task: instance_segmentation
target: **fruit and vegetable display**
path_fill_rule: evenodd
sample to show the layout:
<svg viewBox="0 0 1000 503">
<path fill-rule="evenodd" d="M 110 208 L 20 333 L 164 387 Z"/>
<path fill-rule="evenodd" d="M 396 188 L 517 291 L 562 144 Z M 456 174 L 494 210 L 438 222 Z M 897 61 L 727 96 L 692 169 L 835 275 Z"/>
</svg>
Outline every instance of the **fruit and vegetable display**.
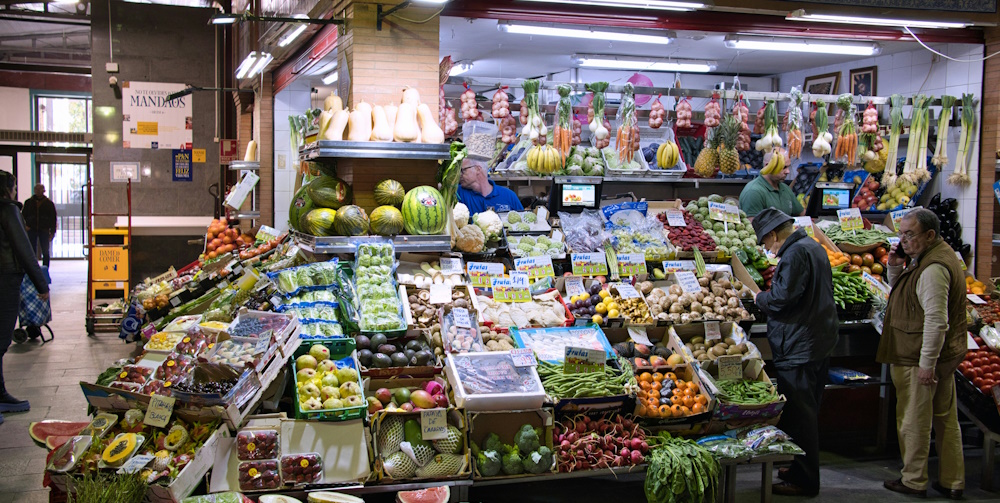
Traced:
<svg viewBox="0 0 1000 503">
<path fill-rule="evenodd" d="M 617 355 L 626 358 L 635 370 L 677 366 L 684 363 L 684 357 L 679 354 L 675 353 L 667 346 L 662 339 L 651 346 L 633 341 L 628 341 L 620 343 L 614 345 L 613 349 Z"/>
<path fill-rule="evenodd" d="M 566 244 L 561 233 L 558 239 L 552 239 L 552 237 L 543 235 L 539 236 L 508 236 L 509 249 L 511 254 L 516 257 L 530 257 L 549 256 L 555 258 L 565 258 L 567 252 Z"/>
<path fill-rule="evenodd" d="M 609 320 L 621 318 L 630 325 L 639 325 L 655 323 L 647 303 L 640 293 L 630 286 L 619 283 L 610 285 L 609 289 L 603 289 L 598 293 L 602 300 L 594 307 L 597 314 L 604 316 Z"/>
<path fill-rule="evenodd" d="M 650 448 L 646 441 L 647 433 L 633 417 L 620 415 L 596 419 L 583 415 L 577 415 L 556 423 L 553 429 L 553 440 L 558 471 L 562 473 L 595 469 L 632 466 L 642 464 Z"/>
<path fill-rule="evenodd" d="M 716 395 L 720 402 L 725 404 L 748 405 L 761 405 L 773 403 L 778 400 L 778 395 L 775 386 L 769 382 L 744 379 L 739 379 L 735 380 L 722 380 L 716 381 L 716 386 L 718 391 Z"/>
<path fill-rule="evenodd" d="M 838 225 L 833 225 L 826 228 L 824 232 L 828 238 L 836 244 L 845 244 L 862 248 L 888 244 L 888 238 L 896 236 L 893 233 L 874 228 L 849 231 L 845 231 Z"/>
<path fill-rule="evenodd" d="M 940 199 L 940 194 L 936 194 L 931 200 L 927 207 L 927 209 L 935 213 L 939 219 L 942 239 L 954 250 L 958 252 L 964 257 L 969 257 L 972 250 L 970 244 L 964 242 L 962 238 L 962 226 L 959 221 L 958 210 L 958 200 L 953 198 Z"/>
<path fill-rule="evenodd" d="M 382 385 L 376 389 L 373 394 L 367 397 L 370 414 L 382 410 L 389 412 L 403 412 L 420 411 L 421 409 L 448 408 L 449 402 L 444 383 L 437 380 L 429 380 L 413 385 L 402 386 L 391 388 Z M 396 385 L 393 379 L 379 381 L 379 384 Z"/>
<path fill-rule="evenodd" d="M 512 211 L 505 214 L 501 217 L 504 227 L 512 232 L 547 232 L 551 230 L 551 226 L 544 219 L 540 219 L 535 212 L 527 211 L 522 212 Z"/>
<path fill-rule="evenodd" d="M 745 358 L 752 355 L 759 358 L 759 353 L 754 345 L 746 340 L 745 335 L 739 338 L 742 342 L 737 343 L 737 340 L 732 337 L 710 339 L 703 336 L 696 336 L 689 339 L 684 345 L 690 358 L 704 366 L 716 361 L 721 356 L 740 356 Z"/>
<path fill-rule="evenodd" d="M 739 293 L 743 288 L 742 282 L 723 272 L 716 273 L 708 272 L 697 279 L 701 290 L 697 292 L 684 292 L 680 284 L 676 283 L 663 287 L 652 288 L 646 299 L 655 318 L 677 324 L 684 324 L 702 321 L 738 321 L 752 319 L 749 313 L 742 306 L 739 299 Z"/>
<path fill-rule="evenodd" d="M 469 309 L 472 307 L 468 291 L 464 288 L 453 288 L 450 295 L 450 299 L 438 304 L 432 303 L 430 289 L 412 289 L 408 287 L 406 291 L 408 295 L 407 301 L 409 305 L 409 310 L 408 314 L 414 327 L 424 330 L 431 329 L 435 324 L 439 324 L 438 309 L 442 304 Z"/>
<path fill-rule="evenodd" d="M 393 274 L 395 267 L 394 249 L 392 243 L 363 243 L 358 245 L 355 264 L 355 277 L 354 281 L 357 293 L 357 302 L 360 319 L 359 325 L 362 331 L 370 331 L 374 332 L 406 328 L 401 311 L 401 303 Z"/>
<path fill-rule="evenodd" d="M 477 300 L 480 307 L 479 313 L 482 321 L 489 322 L 496 326 L 505 327 L 513 326 L 518 327 L 553 327 L 564 326 L 573 319 L 568 317 L 567 308 L 557 290 L 553 290 L 546 293 L 532 296 L 532 300 L 528 302 L 510 303 L 497 302 L 491 297 L 479 294 Z"/>
<path fill-rule="evenodd" d="M 992 389 L 1000 380 L 1000 356 L 989 348 L 982 338 L 977 336 L 973 338 L 981 348 L 974 350 L 969 350 L 957 370 L 963 374 L 978 390 L 988 397 L 992 397 Z"/>
<path fill-rule="evenodd" d="M 696 248 L 702 251 L 714 251 L 716 248 L 716 241 L 705 230 L 701 223 L 695 218 L 693 213 L 684 209 L 683 216 L 686 226 L 670 226 L 667 220 L 666 213 L 661 213 L 657 215 L 657 219 L 661 221 L 666 230 L 669 241 L 676 246 L 682 251 L 687 252 L 691 252 Z"/>
<path fill-rule="evenodd" d="M 767 257 L 767 256 L 756 247 L 746 247 L 734 251 L 734 256 L 742 263 L 748 274 L 754 281 L 758 288 L 762 291 L 770 290 L 771 283 L 776 266 Z M 741 290 L 741 297 L 744 297 L 750 293 L 745 290 Z M 832 251 L 826 249 L 827 253 L 833 263 Z"/>
<path fill-rule="evenodd" d="M 365 406 L 366 402 L 360 383 L 360 376 L 353 356 L 336 357 L 325 344 L 313 344 L 295 358 L 292 367 L 295 372 L 295 385 L 298 411 L 302 413 L 319 412 L 339 413 L 346 409 Z"/>
<path fill-rule="evenodd" d="M 390 412 L 382 412 L 375 420 L 375 439 L 378 458 L 382 472 L 386 479 L 397 480 L 454 477 L 469 469 L 469 461 L 466 455 L 467 447 L 464 441 L 465 433 L 456 426 L 449 424 L 444 439 L 429 441 L 423 439 L 419 417 Z"/>
<path fill-rule="evenodd" d="M 1000 321 L 1000 301 L 994 299 L 990 299 L 984 304 L 975 306 L 975 310 L 979 315 L 983 324 L 987 325 L 991 325 Z"/>
<path fill-rule="evenodd" d="M 648 262 L 658 262 L 668 259 L 671 254 L 671 250 L 664 241 L 664 235 L 659 223 L 654 220 L 650 219 L 651 225 L 643 225 L 628 227 L 616 227 L 612 229 L 613 246 L 617 253 L 642 253 Z"/>
<path fill-rule="evenodd" d="M 845 310 L 848 306 L 865 303 L 869 300 L 870 294 L 869 288 L 863 279 L 861 271 L 845 272 L 834 268 L 833 275 L 834 301 L 841 310 Z"/>
<path fill-rule="evenodd" d="M 661 432 L 655 437 L 648 438 L 647 443 L 653 447 L 647 457 L 648 466 L 645 484 L 645 492 L 648 503 L 665 503 L 695 501 L 715 501 L 721 467 L 712 453 L 692 440 L 676 437 L 667 432 Z"/>
</svg>

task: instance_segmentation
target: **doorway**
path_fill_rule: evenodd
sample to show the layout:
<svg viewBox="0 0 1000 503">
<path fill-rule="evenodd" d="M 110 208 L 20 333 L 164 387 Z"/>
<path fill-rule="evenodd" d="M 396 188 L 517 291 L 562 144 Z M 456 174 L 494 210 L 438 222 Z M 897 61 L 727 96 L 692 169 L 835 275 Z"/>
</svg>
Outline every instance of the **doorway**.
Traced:
<svg viewBox="0 0 1000 503">
<path fill-rule="evenodd" d="M 48 156 L 39 154 L 35 179 L 46 187 L 46 194 L 54 203 L 57 214 L 57 230 L 50 249 L 50 254 L 53 259 L 79 259 L 85 257 L 86 231 L 84 201 L 84 188 L 89 178 L 90 167 L 86 163 L 85 156 L 75 160 L 69 156 Z M 57 161 L 51 157 L 63 158 Z"/>
</svg>

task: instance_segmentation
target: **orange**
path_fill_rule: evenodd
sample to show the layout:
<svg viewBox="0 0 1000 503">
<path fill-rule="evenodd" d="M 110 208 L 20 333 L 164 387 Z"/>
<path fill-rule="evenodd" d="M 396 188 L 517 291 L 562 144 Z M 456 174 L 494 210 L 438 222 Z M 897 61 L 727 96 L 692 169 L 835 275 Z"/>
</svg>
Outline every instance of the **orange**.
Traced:
<svg viewBox="0 0 1000 503">
<path fill-rule="evenodd" d="M 663 374 L 659 372 L 654 372 L 651 377 L 653 381 L 658 382 L 662 382 L 664 378 Z"/>
<path fill-rule="evenodd" d="M 640 401 L 637 405 L 636 410 L 636 415 L 642 416 L 646 415 L 646 409 L 645 405 L 641 402 Z"/>
<path fill-rule="evenodd" d="M 677 417 L 681 417 L 683 414 L 683 406 L 676 404 L 671 406 L 670 407 L 670 411 L 672 416 Z"/>
<path fill-rule="evenodd" d="M 639 375 L 638 380 L 640 382 L 645 382 L 647 383 L 652 382 L 652 375 L 648 372 L 643 372 Z"/>
<path fill-rule="evenodd" d="M 659 390 L 652 389 L 647 392 L 647 394 L 651 399 L 654 398 L 659 398 L 661 395 Z"/>
<path fill-rule="evenodd" d="M 637 392 L 637 397 L 641 399 L 646 399 L 648 396 L 648 394 L 646 390 L 645 389 L 641 389 L 641 390 Z"/>
<path fill-rule="evenodd" d="M 692 412 L 695 414 L 699 414 L 705 412 L 705 405 L 701 403 L 695 403 L 692 407 Z"/>
<path fill-rule="evenodd" d="M 683 396 L 686 397 L 693 397 L 695 394 L 692 390 L 691 388 L 685 388 L 682 392 Z"/>
</svg>

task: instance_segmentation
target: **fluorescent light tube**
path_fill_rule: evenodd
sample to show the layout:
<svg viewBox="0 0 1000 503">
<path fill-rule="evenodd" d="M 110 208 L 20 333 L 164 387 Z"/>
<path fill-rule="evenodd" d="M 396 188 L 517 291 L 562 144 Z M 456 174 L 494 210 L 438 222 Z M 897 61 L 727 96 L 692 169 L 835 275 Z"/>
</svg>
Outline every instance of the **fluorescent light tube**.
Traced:
<svg viewBox="0 0 1000 503">
<path fill-rule="evenodd" d="M 472 64 L 457 64 L 452 67 L 449 73 L 450 76 L 458 76 L 466 73 L 471 70 Z"/>
<path fill-rule="evenodd" d="M 251 51 L 239 65 L 236 71 L 236 78 L 240 79 L 244 78 L 253 66 L 256 59 L 256 52 Z"/>
<path fill-rule="evenodd" d="M 279 47 L 285 47 L 295 40 L 299 36 L 304 32 L 308 25 L 304 23 L 298 23 L 278 43 Z M 295 18 L 308 20 L 308 16 L 297 14 L 293 16 Z"/>
<path fill-rule="evenodd" d="M 251 70 L 247 76 L 249 78 L 253 77 L 264 70 L 269 63 L 275 58 L 269 53 L 262 52 L 256 63 Z"/>
<path fill-rule="evenodd" d="M 497 25 L 499 29 L 508 33 L 531 35 L 615 41 L 655 44 L 664 45 L 670 43 L 672 33 L 668 31 L 640 30 L 618 30 L 611 28 L 582 27 L 574 28 L 548 24 L 512 22 L 502 22 Z"/>
<path fill-rule="evenodd" d="M 339 77 L 339 72 L 333 71 L 321 79 L 324 85 L 329 85 L 333 83 L 338 81 Z"/>
<path fill-rule="evenodd" d="M 416 0 L 416 3 L 433 4 L 441 4 L 446 3 L 450 0 Z"/>
<path fill-rule="evenodd" d="M 569 4 L 579 6 L 588 6 L 611 7 L 676 11 L 685 12 L 705 8 L 707 5 L 703 3 L 692 2 L 657 0 L 526 0 L 537 2 Z"/>
<path fill-rule="evenodd" d="M 217 14 L 211 18 L 211 24 L 217 24 L 215 25 L 226 24 L 234 24 L 239 18 L 239 16 L 234 14 Z"/>
<path fill-rule="evenodd" d="M 863 56 L 872 56 L 881 53 L 881 47 L 874 43 L 860 43 L 842 42 L 812 39 L 806 39 L 759 37 L 739 35 L 730 35 L 725 38 L 725 45 L 730 48 L 744 50 L 760 50 L 798 52 Z"/>
<path fill-rule="evenodd" d="M 714 70 L 716 66 L 714 62 L 683 60 L 664 61 L 617 59 L 612 56 L 577 56 L 580 67 L 644 71 L 655 71 L 701 73 L 706 73 Z"/>
<path fill-rule="evenodd" d="M 338 61 L 334 61 L 326 64 L 316 70 L 311 71 L 311 75 L 324 75 L 328 73 L 337 67 Z"/>
<path fill-rule="evenodd" d="M 810 14 L 801 9 L 793 12 L 786 16 L 786 20 L 793 20 L 848 24 L 856 24 L 878 26 L 896 26 L 914 28 L 943 29 L 952 28 L 964 28 L 971 25 L 969 23 L 957 22 L 879 18 L 825 14 Z"/>
</svg>

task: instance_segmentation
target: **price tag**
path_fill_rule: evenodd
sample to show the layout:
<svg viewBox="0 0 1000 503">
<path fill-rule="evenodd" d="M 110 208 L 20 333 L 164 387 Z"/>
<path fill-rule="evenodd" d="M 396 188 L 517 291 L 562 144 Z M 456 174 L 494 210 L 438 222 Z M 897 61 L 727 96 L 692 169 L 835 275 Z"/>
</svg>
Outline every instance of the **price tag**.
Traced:
<svg viewBox="0 0 1000 503">
<path fill-rule="evenodd" d="M 528 288 L 530 282 L 529 277 L 526 273 L 517 271 L 512 271 L 509 276 L 510 276 L 512 285 L 516 288 Z"/>
<path fill-rule="evenodd" d="M 742 379 L 743 375 L 742 360 L 742 356 L 738 355 L 724 355 L 717 358 L 719 380 L 737 380 Z"/>
<path fill-rule="evenodd" d="M 974 304 L 980 305 L 988 303 L 985 301 L 979 296 L 975 294 L 967 294 L 967 298 Z"/>
<path fill-rule="evenodd" d="M 158 428 L 164 428 L 168 423 L 176 400 L 172 397 L 155 394 L 151 395 L 147 410 L 143 421 L 145 425 Z"/>
<path fill-rule="evenodd" d="M 576 373 L 603 372 L 607 355 L 604 350 L 587 348 L 571 347 L 567 346 L 565 349 L 564 368 L 564 373 L 569 374 Z"/>
<path fill-rule="evenodd" d="M 466 265 L 471 284 L 475 287 L 486 288 L 491 288 L 491 283 L 490 278 L 493 276 L 502 276 L 505 271 L 503 263 L 490 263 L 470 262 Z"/>
<path fill-rule="evenodd" d="M 682 289 L 686 293 L 696 293 L 701 292 L 701 287 L 697 277 L 695 276 L 694 272 L 688 271 L 679 271 L 674 273 L 676 278 Z"/>
<path fill-rule="evenodd" d="M 668 225 L 674 227 L 686 227 L 686 222 L 683 216 L 683 212 L 679 210 L 668 210 L 666 213 L 667 221 Z"/>
<path fill-rule="evenodd" d="M 812 218 L 806 216 L 793 217 L 793 228 L 804 228 L 806 232 L 810 237 L 814 237 L 813 225 Z"/>
<path fill-rule="evenodd" d="M 899 210 L 893 211 L 890 213 L 894 228 L 898 233 L 900 222 L 904 216 L 915 208 L 904 208 Z"/>
<path fill-rule="evenodd" d="M 515 367 L 520 367 L 537 366 L 537 361 L 535 357 L 534 352 L 531 348 L 518 348 L 510 351 L 511 356 Z"/>
<path fill-rule="evenodd" d="M 693 271 L 696 269 L 695 265 L 693 261 L 665 261 L 662 263 L 665 273 L 668 273 L 687 270 L 689 271 Z"/>
<path fill-rule="evenodd" d="M 849 208 L 847 209 L 842 209 L 837 211 L 838 218 L 843 231 L 848 232 L 858 230 L 862 230 L 864 227 L 863 220 L 859 208 Z"/>
<path fill-rule="evenodd" d="M 455 307 L 452 312 L 454 322 L 457 327 L 466 328 L 471 328 L 472 326 L 469 312 L 466 308 L 461 308 Z"/>
<path fill-rule="evenodd" d="M 583 283 L 583 278 L 576 276 L 566 278 L 565 283 L 565 288 L 567 297 L 572 297 L 588 293 Z"/>
<path fill-rule="evenodd" d="M 430 304 L 450 304 L 452 301 L 452 286 L 445 283 L 439 283 L 430 285 Z"/>
<path fill-rule="evenodd" d="M 436 408 L 432 409 L 425 409 L 420 411 L 421 417 L 421 432 L 423 440 L 434 440 L 447 438 L 447 409 L 443 408 Z"/>
<path fill-rule="evenodd" d="M 880 297 L 884 300 L 888 300 L 889 291 L 887 286 L 872 275 L 866 272 L 862 272 L 862 278 L 866 283 L 873 294 Z"/>
<path fill-rule="evenodd" d="M 969 350 L 976 350 L 980 349 L 979 345 L 978 345 L 974 339 L 974 338 L 971 333 L 967 332 L 967 346 Z"/>
<path fill-rule="evenodd" d="M 174 296 L 169 299 L 169 304 L 173 307 L 177 307 L 181 303 L 180 301 L 180 297 L 178 296 Z"/>
<path fill-rule="evenodd" d="M 442 274 L 462 274 L 464 270 L 461 258 L 443 257 L 439 259 Z"/>
<path fill-rule="evenodd" d="M 645 327 L 628 327 L 628 333 L 631 339 L 636 343 L 643 344 L 652 347 L 653 345 L 650 341 L 647 334 Z"/>
<path fill-rule="evenodd" d="M 533 257 L 517 258 L 514 261 L 515 269 L 528 275 L 529 280 L 535 280 L 541 278 L 555 276 L 551 258 L 550 256 Z"/>
<path fill-rule="evenodd" d="M 155 327 L 151 322 L 142 328 L 142 334 L 146 339 L 150 338 L 158 332 Z"/>
<path fill-rule="evenodd" d="M 500 277 L 491 277 L 491 286 L 494 300 L 498 302 L 529 302 L 531 298 L 530 292 L 527 286 L 515 286 L 511 277 L 506 276 Z"/>
<path fill-rule="evenodd" d="M 596 276 L 608 274 L 608 266 L 606 261 L 606 257 L 604 253 L 571 253 L 572 265 L 572 274 L 579 276 Z"/>
<path fill-rule="evenodd" d="M 705 340 L 717 340 L 722 339 L 721 329 L 719 321 L 711 321 L 705 321 Z"/>
<path fill-rule="evenodd" d="M 643 274 L 647 274 L 647 271 L 644 253 L 628 253 L 626 254 L 617 254 L 618 267 L 620 276 L 633 276 Z"/>
<path fill-rule="evenodd" d="M 150 454 L 135 455 L 127 461 L 122 467 L 118 469 L 117 474 L 125 474 L 134 473 L 144 468 L 149 462 L 153 460 L 155 456 Z"/>
<path fill-rule="evenodd" d="M 233 271 L 234 275 L 240 275 L 242 272 L 243 274 L 244 269 L 242 265 L 237 265 L 237 266 L 233 268 Z"/>
<path fill-rule="evenodd" d="M 731 204 L 727 204 L 712 202 L 708 202 L 710 219 L 730 223 L 739 223 L 740 219 L 739 210 L 737 206 Z"/>
<path fill-rule="evenodd" d="M 281 300 L 276 296 L 271 296 L 270 301 L 271 305 L 276 307 L 282 305 Z"/>
<path fill-rule="evenodd" d="M 616 283 L 612 285 L 618 293 L 620 297 L 624 299 L 639 298 L 640 296 L 639 292 L 631 284 L 625 283 Z"/>
</svg>

